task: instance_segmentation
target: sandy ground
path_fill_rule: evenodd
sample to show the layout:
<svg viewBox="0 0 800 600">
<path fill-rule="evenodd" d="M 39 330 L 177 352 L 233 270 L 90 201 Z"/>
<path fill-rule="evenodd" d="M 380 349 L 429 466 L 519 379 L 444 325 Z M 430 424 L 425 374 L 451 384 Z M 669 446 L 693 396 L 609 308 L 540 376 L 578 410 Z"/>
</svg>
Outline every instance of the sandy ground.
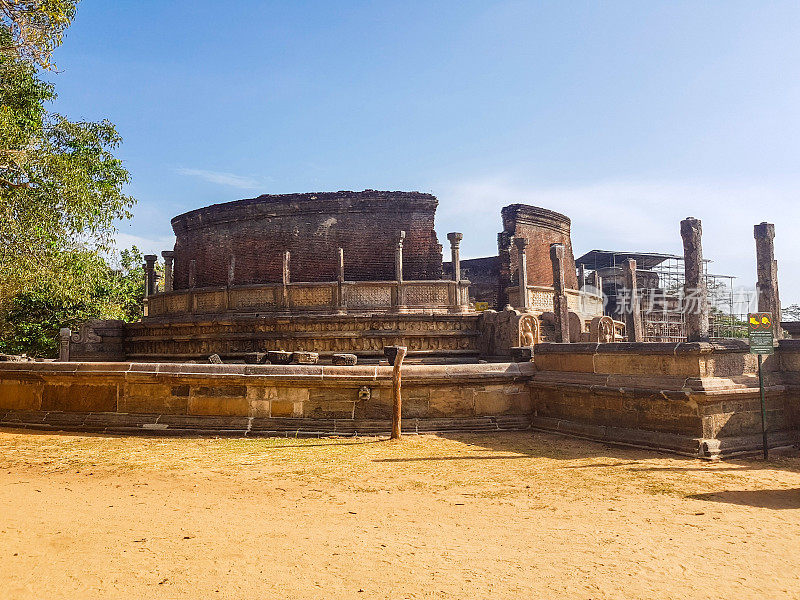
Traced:
<svg viewBox="0 0 800 600">
<path fill-rule="evenodd" d="M 649 452 L 616 448 L 539 433 L 407 437 L 399 443 L 380 439 L 161 439 L 0 431 L 0 598 L 269 598 L 314 599 L 661 598 L 800 598 L 800 456 L 708 463 Z"/>
</svg>

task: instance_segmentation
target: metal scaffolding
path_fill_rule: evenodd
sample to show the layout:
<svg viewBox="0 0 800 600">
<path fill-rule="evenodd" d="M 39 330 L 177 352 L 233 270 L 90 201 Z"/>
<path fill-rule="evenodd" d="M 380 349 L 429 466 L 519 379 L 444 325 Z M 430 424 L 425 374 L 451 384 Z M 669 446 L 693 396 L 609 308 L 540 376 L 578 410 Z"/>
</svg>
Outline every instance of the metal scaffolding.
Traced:
<svg viewBox="0 0 800 600">
<path fill-rule="evenodd" d="M 644 340 L 652 342 L 679 342 L 685 340 L 684 295 L 685 274 L 683 256 L 669 254 L 594 250 L 575 260 L 580 272 L 581 266 L 589 282 L 595 281 L 593 272 L 601 278 L 604 301 L 604 313 L 616 320 L 623 320 L 623 313 L 627 291 L 623 274 L 623 266 L 629 258 L 637 261 L 637 284 L 644 327 Z M 747 316 L 755 297 L 755 291 L 734 287 L 735 276 L 714 274 L 709 271 L 711 260 L 705 259 L 704 264 L 704 274 L 708 295 L 711 339 L 738 338 L 747 336 Z"/>
</svg>

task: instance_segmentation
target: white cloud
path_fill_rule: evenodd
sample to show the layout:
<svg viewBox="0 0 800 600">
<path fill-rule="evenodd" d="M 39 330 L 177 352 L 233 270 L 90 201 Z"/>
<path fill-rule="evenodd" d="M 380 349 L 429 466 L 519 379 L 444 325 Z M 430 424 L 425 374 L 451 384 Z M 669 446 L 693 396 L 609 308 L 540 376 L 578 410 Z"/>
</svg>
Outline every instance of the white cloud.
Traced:
<svg viewBox="0 0 800 600">
<path fill-rule="evenodd" d="M 254 178 L 225 172 L 220 172 L 200 169 L 186 168 L 177 168 L 176 172 L 183 175 L 195 177 L 213 183 L 243 189 L 257 189 L 262 185 L 260 181 Z"/>
<path fill-rule="evenodd" d="M 577 186 L 538 187 L 499 177 L 439 186 L 439 226 L 447 230 L 465 232 L 464 255 L 482 256 L 496 253 L 496 235 L 501 229 L 500 208 L 511 203 L 530 204 L 562 212 L 572 219 L 572 241 L 576 256 L 592 249 L 647 251 L 683 254 L 678 222 L 689 215 L 703 220 L 705 257 L 713 260 L 711 270 L 719 274 L 728 274 L 737 276 L 736 285 L 753 286 L 756 276 L 753 225 L 762 221 L 776 223 L 776 256 L 779 266 L 782 301 L 784 305 L 800 302 L 800 237 L 795 235 L 794 228 L 800 221 L 800 182 L 778 182 L 762 185 L 700 182 L 610 181 Z"/>
</svg>

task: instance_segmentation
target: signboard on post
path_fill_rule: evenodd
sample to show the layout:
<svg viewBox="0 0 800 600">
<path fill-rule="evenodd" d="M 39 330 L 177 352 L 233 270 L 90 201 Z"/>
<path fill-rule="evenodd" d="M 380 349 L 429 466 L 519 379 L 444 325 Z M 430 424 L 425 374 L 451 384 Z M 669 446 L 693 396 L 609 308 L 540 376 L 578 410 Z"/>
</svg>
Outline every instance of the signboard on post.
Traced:
<svg viewBox="0 0 800 600">
<path fill-rule="evenodd" d="M 768 444 L 766 428 L 766 406 L 764 382 L 762 367 L 762 355 L 774 355 L 774 334 L 775 330 L 772 313 L 766 312 L 750 313 L 748 317 L 748 330 L 750 346 L 750 354 L 758 354 L 758 369 L 761 405 L 762 439 L 764 460 L 768 459 Z"/>
<path fill-rule="evenodd" d="M 751 354 L 766 355 L 774 354 L 774 336 L 775 330 L 772 313 L 764 312 L 759 313 L 750 313 L 748 316 L 748 330 Z"/>
</svg>

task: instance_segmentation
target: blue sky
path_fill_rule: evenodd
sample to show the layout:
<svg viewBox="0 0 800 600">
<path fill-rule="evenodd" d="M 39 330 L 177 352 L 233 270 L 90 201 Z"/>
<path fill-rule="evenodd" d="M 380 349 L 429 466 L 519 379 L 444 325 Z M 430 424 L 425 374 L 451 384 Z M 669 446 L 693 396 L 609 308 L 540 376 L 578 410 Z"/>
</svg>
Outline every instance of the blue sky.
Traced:
<svg viewBox="0 0 800 600">
<path fill-rule="evenodd" d="M 133 177 L 129 192 L 139 200 L 133 221 L 120 224 L 119 243 L 158 252 L 172 245 L 171 216 L 200 206 L 268 193 L 377 189 L 433 192 L 441 201 L 436 225 L 442 241 L 447 231 L 463 231 L 465 256 L 494 255 L 502 205 L 518 201 L 562 211 L 573 219 L 573 244 L 577 255 L 594 248 L 680 253 L 679 220 L 689 215 L 703 219 L 705 252 L 715 271 L 738 276 L 740 285 L 752 286 L 755 278 L 753 223 L 775 221 L 783 302 L 800 302 L 800 110 L 800 2 L 501 2 L 461 0 L 457 2 L 245 1 L 83 0 L 63 46 L 56 53 L 57 110 L 73 118 L 111 119 L 125 139 L 119 153 Z"/>
</svg>

